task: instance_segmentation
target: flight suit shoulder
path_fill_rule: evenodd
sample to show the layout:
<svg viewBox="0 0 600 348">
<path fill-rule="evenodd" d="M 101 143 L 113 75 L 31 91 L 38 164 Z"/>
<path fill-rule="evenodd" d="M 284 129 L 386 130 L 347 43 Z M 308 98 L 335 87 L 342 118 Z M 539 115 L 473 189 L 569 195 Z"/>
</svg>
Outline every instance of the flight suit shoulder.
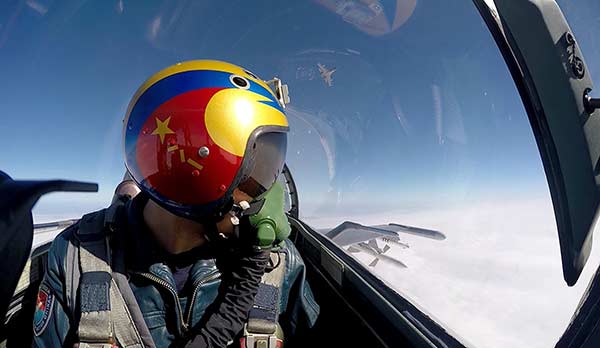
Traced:
<svg viewBox="0 0 600 348">
<path fill-rule="evenodd" d="M 67 228 L 55 237 L 48 251 L 46 273 L 43 281 L 54 290 L 58 293 L 62 293 L 64 285 L 63 283 L 65 279 L 66 269 L 69 268 L 67 264 L 67 254 L 69 253 L 70 249 L 74 247 L 76 242 L 75 233 L 78 228 L 78 223 L 75 223 Z"/>
<path fill-rule="evenodd" d="M 70 226 L 56 236 L 48 250 L 46 271 L 43 282 L 46 286 L 50 287 L 59 299 L 63 299 L 64 304 L 74 313 L 74 311 L 80 275 L 79 260 L 79 231 L 82 220 L 88 220 L 99 216 L 105 210 L 101 210 L 85 215 L 81 220 Z M 104 233 L 100 229 L 97 233 Z"/>
<path fill-rule="evenodd" d="M 35 314 L 33 320 L 34 341 L 32 346 L 42 348 L 63 346 L 72 341 L 74 336 L 73 325 L 74 302 L 76 290 L 73 289 L 72 270 L 78 268 L 77 259 L 74 254 L 77 249 L 72 246 L 75 242 L 74 234 L 77 228 L 77 224 L 69 227 L 55 237 L 49 249 L 47 256 L 46 270 L 38 292 Z"/>
</svg>

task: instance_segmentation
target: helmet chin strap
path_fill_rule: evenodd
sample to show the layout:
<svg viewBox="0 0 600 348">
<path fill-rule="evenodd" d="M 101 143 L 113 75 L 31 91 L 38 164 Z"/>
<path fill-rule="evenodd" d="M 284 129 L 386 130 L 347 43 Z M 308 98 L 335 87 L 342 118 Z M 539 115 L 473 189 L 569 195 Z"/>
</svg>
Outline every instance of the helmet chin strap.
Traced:
<svg viewBox="0 0 600 348">
<path fill-rule="evenodd" d="M 243 201 L 238 204 L 235 204 L 232 199 L 210 219 L 203 221 L 203 222 L 206 227 L 206 236 L 210 243 L 211 242 L 220 243 L 231 238 L 219 232 L 217 227 L 217 223 L 223 220 L 228 215 L 233 226 L 233 234 L 232 236 L 236 242 L 244 242 L 241 240 L 240 229 L 241 225 L 249 226 L 248 217 L 255 214 L 261 210 L 265 202 L 264 198 L 250 203 Z"/>
<path fill-rule="evenodd" d="M 245 201 L 240 202 L 240 204 L 234 204 L 232 210 L 238 217 L 247 216 L 253 215 L 259 212 L 262 208 L 265 202 L 264 198 L 263 199 L 255 200 L 249 203 Z"/>
<path fill-rule="evenodd" d="M 211 242 L 216 242 L 221 241 L 226 239 L 228 237 L 218 231 L 217 224 L 221 221 L 233 210 L 234 204 L 233 197 L 231 197 L 226 203 L 219 207 L 215 209 L 213 213 L 199 219 L 197 221 L 203 224 L 206 228 L 206 238 Z"/>
<path fill-rule="evenodd" d="M 233 197 L 230 197 L 228 201 L 221 206 L 215 209 L 213 213 L 206 218 L 211 221 L 216 223 L 221 221 L 233 208 L 234 206 L 234 202 Z"/>
</svg>

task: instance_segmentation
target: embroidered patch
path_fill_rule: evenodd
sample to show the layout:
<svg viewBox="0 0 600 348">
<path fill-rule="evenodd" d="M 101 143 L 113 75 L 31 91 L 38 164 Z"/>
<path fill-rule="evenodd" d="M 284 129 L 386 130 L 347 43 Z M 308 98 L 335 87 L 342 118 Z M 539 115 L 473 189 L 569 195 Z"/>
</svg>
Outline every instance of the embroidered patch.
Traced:
<svg viewBox="0 0 600 348">
<path fill-rule="evenodd" d="M 46 284 L 42 283 L 39 290 L 37 297 L 35 314 L 34 315 L 34 333 L 37 337 L 42 334 L 46 327 L 52 314 L 53 306 L 55 298 L 54 295 Z"/>
</svg>

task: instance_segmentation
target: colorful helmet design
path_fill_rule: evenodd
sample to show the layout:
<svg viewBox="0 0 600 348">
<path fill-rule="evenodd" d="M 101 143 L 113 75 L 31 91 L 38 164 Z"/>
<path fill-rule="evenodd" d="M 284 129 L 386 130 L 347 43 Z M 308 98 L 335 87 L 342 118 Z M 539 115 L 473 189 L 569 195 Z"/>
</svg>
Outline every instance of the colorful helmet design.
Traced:
<svg viewBox="0 0 600 348">
<path fill-rule="evenodd" d="M 288 123 L 282 107 L 268 85 L 250 72 L 236 65 L 218 61 L 203 60 L 179 63 L 155 74 L 140 87 L 130 102 L 124 122 L 124 146 L 126 167 L 134 181 L 155 201 L 168 210 L 178 215 L 198 220 L 215 213 L 230 203 L 234 188 L 238 188 L 252 197 L 257 197 L 271 187 L 280 173 L 284 164 L 287 142 Z"/>
</svg>

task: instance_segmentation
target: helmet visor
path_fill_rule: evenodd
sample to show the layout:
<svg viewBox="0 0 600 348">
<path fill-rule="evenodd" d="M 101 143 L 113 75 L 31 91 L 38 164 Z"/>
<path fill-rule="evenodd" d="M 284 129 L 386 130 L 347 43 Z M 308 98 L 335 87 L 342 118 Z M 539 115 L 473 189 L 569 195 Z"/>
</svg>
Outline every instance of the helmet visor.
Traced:
<svg viewBox="0 0 600 348">
<path fill-rule="evenodd" d="M 246 172 L 237 188 L 253 198 L 256 198 L 268 190 L 274 184 L 281 172 L 284 164 L 287 147 L 287 134 L 282 132 L 268 132 L 258 136 L 248 151 L 247 157 L 248 165 L 244 172 Z"/>
</svg>

